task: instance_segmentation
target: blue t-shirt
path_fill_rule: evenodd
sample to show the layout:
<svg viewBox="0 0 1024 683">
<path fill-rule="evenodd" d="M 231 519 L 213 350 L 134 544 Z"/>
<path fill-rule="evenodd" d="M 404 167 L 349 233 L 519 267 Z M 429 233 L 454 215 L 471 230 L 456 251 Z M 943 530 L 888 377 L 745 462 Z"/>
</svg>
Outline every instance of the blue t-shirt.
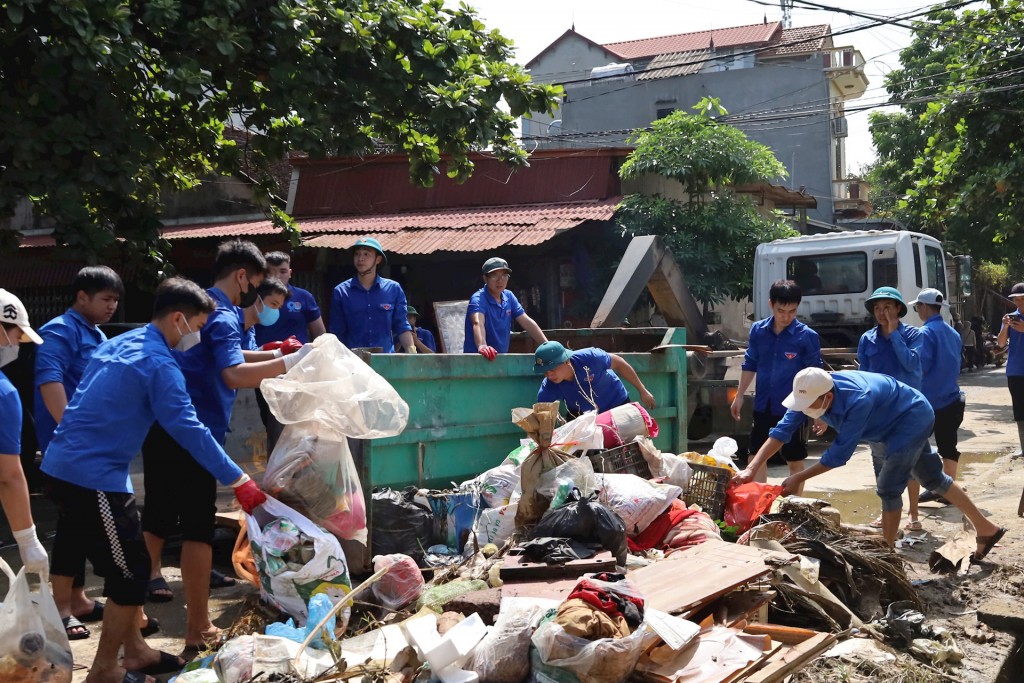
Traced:
<svg viewBox="0 0 1024 683">
<path fill-rule="evenodd" d="M 21 452 L 21 432 L 23 420 L 23 412 L 20 398 L 16 389 L 7 376 L 0 372 L 0 421 L 0 455 L 10 455 L 19 456 Z"/>
<path fill-rule="evenodd" d="M 538 402 L 564 401 L 568 412 L 576 414 L 595 409 L 600 413 L 625 404 L 629 402 L 628 393 L 623 383 L 611 368 L 611 355 L 602 349 L 590 347 L 573 352 L 570 361 L 575 373 L 575 378 L 558 383 L 551 382 L 545 377 L 538 392 Z"/>
<path fill-rule="evenodd" d="M 69 403 L 96 348 L 108 339 L 98 327 L 92 325 L 77 311 L 68 309 L 65 313 L 49 321 L 37 331 L 45 342 L 37 347 L 35 364 L 34 415 L 35 426 L 40 450 L 44 455 L 56 427 L 56 422 L 45 405 L 39 389 L 41 385 L 51 383 L 62 383 Z"/>
<path fill-rule="evenodd" d="M 365 289 L 359 282 L 358 278 L 352 278 L 337 285 L 333 290 L 330 310 L 329 331 L 337 336 L 342 343 L 349 348 L 362 347 L 380 347 L 385 352 L 392 353 L 396 350 L 392 339 L 407 331 L 411 332 L 412 328 L 407 319 L 407 300 L 401 286 L 395 281 L 378 276 L 370 289 Z"/>
<path fill-rule="evenodd" d="M 887 375 L 916 389 L 921 387 L 922 371 L 920 352 L 921 334 L 919 329 L 900 322 L 897 329 L 887 338 L 882 335 L 877 326 L 865 332 L 860 339 L 857 353 L 860 370 Z"/>
<path fill-rule="evenodd" d="M 238 313 L 238 308 L 231 303 L 226 294 L 216 287 L 206 290 L 217 303 L 217 308 L 209 315 L 206 323 L 201 330 L 201 342 L 185 353 L 174 351 L 173 355 L 181 367 L 187 390 L 199 419 L 220 443 L 224 442 L 229 426 L 231 413 L 237 390 L 228 387 L 221 376 L 221 370 L 244 363 L 242 348 L 243 332 Z"/>
<path fill-rule="evenodd" d="M 41 467 L 48 475 L 85 488 L 109 492 L 129 493 L 133 491 L 129 469 L 130 462 L 139 451 L 153 423 L 157 422 L 223 485 L 233 483 L 242 473 L 198 418 L 185 386 L 184 378 L 163 336 L 157 328 L 150 324 L 117 336 L 97 349 L 55 433 Z M 177 494 L 187 496 L 187 490 Z"/>
<path fill-rule="evenodd" d="M 792 390 L 793 379 L 800 370 L 810 367 L 821 367 L 820 341 L 817 333 L 806 325 L 795 319 L 778 335 L 773 332 L 774 316 L 752 324 L 749 336 L 749 344 L 745 354 L 742 370 L 756 373 L 754 410 L 782 416 L 786 411 L 781 402 Z"/>
<path fill-rule="evenodd" d="M 934 413 L 926 398 L 920 391 L 883 374 L 859 371 L 844 371 L 831 374 L 834 384 L 833 402 L 821 419 L 836 430 L 837 438 L 820 457 L 820 465 L 833 468 L 845 465 L 853 454 L 859 442 L 885 443 L 887 455 L 909 455 L 904 452 L 921 433 L 931 429 L 934 419 Z M 804 423 L 805 415 L 801 412 L 788 410 L 785 416 L 768 434 L 786 444 Z"/>
<path fill-rule="evenodd" d="M 265 343 L 284 340 L 293 335 L 303 343 L 309 342 L 308 326 L 321 317 L 321 312 L 313 295 L 308 291 L 288 284 L 288 288 L 291 294 L 280 310 L 280 315 L 276 323 L 269 326 L 255 325 L 255 341 L 257 347 L 262 347 Z"/>
<path fill-rule="evenodd" d="M 512 321 L 525 314 L 525 310 L 512 292 L 506 289 L 502 293 L 501 304 L 483 287 L 471 296 L 467 310 L 465 329 L 464 353 L 478 353 L 473 333 L 472 313 L 484 313 L 486 338 L 487 344 L 492 347 L 499 353 L 507 353 L 509 349 Z"/>
<path fill-rule="evenodd" d="M 1024 333 L 1018 332 L 1012 328 L 1008 328 L 1007 349 L 1006 376 L 1024 376 Z"/>
<path fill-rule="evenodd" d="M 434 337 L 430 331 L 421 327 L 416 329 L 416 334 L 420 341 L 434 352 L 437 351 L 436 343 Z"/>
<path fill-rule="evenodd" d="M 921 328 L 921 341 L 920 350 L 922 369 L 921 391 L 934 409 L 944 408 L 960 400 L 960 390 L 958 383 L 961 359 L 961 339 L 959 334 L 943 320 L 941 314 L 936 314 L 928 319 Z"/>
</svg>

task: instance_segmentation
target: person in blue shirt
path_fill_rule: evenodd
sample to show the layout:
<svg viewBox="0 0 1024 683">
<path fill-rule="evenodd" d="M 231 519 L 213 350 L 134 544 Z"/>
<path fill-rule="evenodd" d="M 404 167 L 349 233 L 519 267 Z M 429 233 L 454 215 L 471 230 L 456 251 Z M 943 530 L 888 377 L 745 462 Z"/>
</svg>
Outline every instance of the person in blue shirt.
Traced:
<svg viewBox="0 0 1024 683">
<path fill-rule="evenodd" d="M 908 309 L 899 291 L 892 287 L 880 287 L 864 302 L 868 312 L 874 316 L 877 324 L 862 335 L 859 341 L 857 355 L 860 370 L 884 374 L 917 389 L 921 386 L 922 372 L 920 352 L 920 329 L 905 324 L 900 320 L 907 314 Z"/>
<path fill-rule="evenodd" d="M 120 276 L 107 266 L 90 266 L 81 269 L 73 280 L 70 290 L 72 302 L 67 311 L 46 323 L 38 330 L 44 343 L 36 353 L 35 368 L 34 420 L 40 452 L 45 456 L 47 446 L 94 352 L 108 338 L 98 326 L 111 320 L 125 291 Z M 86 638 L 91 634 L 84 624 L 102 619 L 103 606 L 85 595 L 85 555 L 74 546 L 68 547 L 56 541 L 52 549 L 51 584 L 53 596 L 70 640 Z"/>
<path fill-rule="evenodd" d="M 961 337 L 942 317 L 942 310 L 949 307 L 944 295 L 938 289 L 926 288 L 910 304 L 922 321 L 920 353 L 922 366 L 922 378 L 921 391 L 933 409 L 935 416 L 933 432 L 936 446 L 943 465 L 943 471 L 954 480 L 956 476 L 960 454 L 957 448 L 958 430 L 964 419 L 965 407 L 965 396 L 958 385 L 961 351 Z M 913 524 L 918 518 L 918 503 L 943 499 L 931 490 L 921 494 L 919 483 L 912 479 L 908 485 L 910 525 L 912 529 L 920 527 L 920 522 Z"/>
<path fill-rule="evenodd" d="M 619 375 L 636 388 L 644 405 L 653 409 L 656 404 L 655 398 L 645 387 L 632 367 L 620 356 L 594 347 L 571 351 L 558 342 L 549 341 L 540 345 L 534 355 L 534 373 L 545 375 L 537 395 L 537 402 L 564 401 L 569 417 L 575 417 L 587 411 L 594 410 L 601 413 L 629 402 L 628 393 Z"/>
<path fill-rule="evenodd" d="M 756 377 L 753 420 L 749 441 L 749 452 L 756 452 L 768 437 L 769 430 L 774 427 L 786 412 L 781 402 L 790 392 L 795 374 L 806 367 L 821 367 L 822 363 L 818 333 L 797 319 L 797 311 L 802 298 L 801 288 L 793 280 L 780 280 L 773 283 L 769 291 L 769 306 L 773 316 L 752 324 L 736 396 L 731 406 L 731 413 L 736 422 L 741 419 L 745 393 Z M 808 450 L 799 430 L 781 449 L 781 454 L 787 463 L 791 475 L 803 470 Z M 758 472 L 757 481 L 768 481 L 766 468 Z"/>
<path fill-rule="evenodd" d="M 876 469 L 876 491 L 882 503 L 883 535 L 889 546 L 893 547 L 897 536 L 902 508 L 902 494 L 911 475 L 928 489 L 940 493 L 965 514 L 976 530 L 977 549 L 973 556 L 975 561 L 983 559 L 1007 531 L 985 517 L 960 487 L 944 472 L 938 454 L 927 444 L 935 415 L 926 398 L 917 390 L 886 375 L 859 371 L 843 371 L 830 374 L 819 368 L 808 368 L 799 372 L 794 379 L 792 392 L 783 402 L 788 412 L 773 430 L 751 463 L 732 479 L 737 484 L 753 481 L 755 471 L 786 443 L 807 417 L 820 420 L 837 431 L 837 437 L 820 458 L 819 462 L 785 479 L 782 484 L 784 495 L 793 494 L 800 484 L 810 478 L 846 464 L 861 441 L 880 444 L 882 448 L 872 455 L 880 460 Z"/>
<path fill-rule="evenodd" d="M 1016 423 L 1019 440 L 1020 449 L 1016 454 L 1024 453 L 1024 283 L 1016 283 L 1007 297 L 1017 306 L 1016 310 L 1003 316 L 997 342 L 1000 350 L 1007 349 L 1006 368 L 1006 379 L 1012 402 L 1013 418 Z M 1022 511 L 1024 511 L 1024 501 L 1022 501 Z"/>
<path fill-rule="evenodd" d="M 282 341 L 293 336 L 303 343 L 308 343 L 326 332 L 320 309 L 313 295 L 308 291 L 291 284 L 292 269 L 290 254 L 279 251 L 265 253 L 268 278 L 277 278 L 288 290 L 289 294 L 286 304 L 281 310 L 279 319 L 272 324 L 261 324 L 256 330 L 256 344 L 261 347 L 271 342 Z"/>
<path fill-rule="evenodd" d="M 258 302 L 258 288 L 265 276 L 266 261 L 255 243 L 234 239 L 220 245 L 214 260 L 214 286 L 206 291 L 217 304 L 199 336 L 194 329 L 174 354 L 184 376 L 186 387 L 199 419 L 222 446 L 225 442 L 237 389 L 257 387 L 262 379 L 283 374 L 309 350 L 284 356 L 282 351 L 247 351 L 242 348 L 243 334 L 237 308 L 248 308 Z M 181 566 L 187 611 L 186 648 L 197 649 L 219 633 L 210 620 L 208 602 L 212 580 L 212 543 L 215 529 L 216 481 L 194 458 L 188 458 L 186 445 L 179 442 L 162 423 L 153 427 L 142 448 L 146 494 L 142 523 L 151 562 L 148 600 L 165 603 L 174 597 L 161 573 L 161 557 L 165 540 L 179 529 L 182 535 Z"/>
<path fill-rule="evenodd" d="M 283 309 L 291 294 L 289 289 L 279 280 L 268 275 L 257 289 L 257 299 L 252 305 L 245 309 L 239 308 L 237 310 L 244 334 L 242 346 L 244 351 L 253 351 L 268 350 L 281 347 L 279 342 L 268 342 L 268 347 L 264 350 L 258 342 L 259 330 L 278 321 Z"/>
<path fill-rule="evenodd" d="M 105 605 L 100 639 L 88 680 L 109 683 L 179 670 L 186 662 L 181 658 L 149 648 L 135 622 L 145 599 L 150 562 L 133 491 L 129 467 L 154 421 L 160 424 L 186 447 L 181 459 L 196 462 L 220 483 L 232 486 L 243 509 L 251 512 L 267 498 L 228 456 L 209 430 L 199 421 L 171 348 L 183 348 L 191 344 L 215 309 L 215 302 L 194 283 L 173 277 L 156 288 L 153 320 L 147 325 L 123 334 L 98 347 L 54 434 L 41 468 L 58 500 L 57 535 L 68 535 L 83 547 L 97 574 L 104 577 Z M 185 499 L 193 494 L 187 487 L 174 492 Z M 123 663 L 117 662 L 120 648 L 124 649 Z"/>
<path fill-rule="evenodd" d="M 539 346 L 548 340 L 534 320 L 529 317 L 513 293 L 507 289 L 512 270 L 504 259 L 493 257 L 486 260 L 482 268 L 482 274 L 485 285 L 471 296 L 467 310 L 465 328 L 464 353 L 479 353 L 490 361 L 494 360 L 499 353 L 507 353 L 509 349 L 512 320 L 516 321 Z"/>
<path fill-rule="evenodd" d="M 398 337 L 401 347 L 408 353 L 415 353 L 416 349 L 411 326 L 407 319 L 407 300 L 402 287 L 395 281 L 381 277 L 378 273 L 378 266 L 387 262 L 383 249 L 378 240 L 371 238 L 360 238 L 354 243 L 352 255 L 356 276 L 337 285 L 332 292 L 329 322 L 329 330 L 348 348 L 380 348 L 387 353 L 395 352 L 394 337 Z"/>
<path fill-rule="evenodd" d="M 0 503 L 19 549 L 19 553 L 26 572 L 37 573 L 45 581 L 48 571 L 48 556 L 38 538 L 32 516 L 28 486 L 20 458 L 21 449 L 22 405 L 16 388 L 4 373 L 0 372 L 0 442 Z M 43 340 L 30 326 L 27 311 L 19 298 L 5 289 L 0 289 L 0 369 L 18 358 L 21 343 L 43 344 Z"/>
<path fill-rule="evenodd" d="M 417 325 L 420 316 L 416 308 L 410 305 L 407 308 L 407 318 L 410 325 L 413 329 L 418 352 L 423 353 L 437 353 L 436 343 L 433 335 L 430 331 Z"/>
</svg>

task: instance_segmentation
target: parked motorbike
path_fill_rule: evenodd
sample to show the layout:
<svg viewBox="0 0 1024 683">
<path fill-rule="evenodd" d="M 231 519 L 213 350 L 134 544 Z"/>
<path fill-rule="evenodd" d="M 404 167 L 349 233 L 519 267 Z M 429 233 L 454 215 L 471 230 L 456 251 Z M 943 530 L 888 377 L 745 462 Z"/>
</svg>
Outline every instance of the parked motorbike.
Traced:
<svg viewBox="0 0 1024 683">
<path fill-rule="evenodd" d="M 997 342 L 997 336 L 991 333 L 984 335 L 984 362 L 986 365 L 991 364 L 1000 367 L 1004 365 L 1006 361 L 1006 357 L 1007 349 L 1000 349 Z"/>
</svg>

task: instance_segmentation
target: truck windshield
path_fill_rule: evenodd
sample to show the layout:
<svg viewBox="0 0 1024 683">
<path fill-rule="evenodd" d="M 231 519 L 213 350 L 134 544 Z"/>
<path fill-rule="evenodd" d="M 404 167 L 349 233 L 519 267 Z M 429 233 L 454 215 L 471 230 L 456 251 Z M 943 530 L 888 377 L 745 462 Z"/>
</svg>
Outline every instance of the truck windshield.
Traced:
<svg viewBox="0 0 1024 683">
<path fill-rule="evenodd" d="M 946 295 L 946 282 L 944 266 L 944 258 L 941 249 L 931 245 L 925 245 L 925 256 L 927 280 L 927 286 L 937 289 Z"/>
<path fill-rule="evenodd" d="M 858 293 L 867 290 L 867 258 L 864 252 L 851 252 L 849 253 L 823 254 L 792 257 L 787 260 L 787 278 L 794 280 L 801 288 L 804 295 Z"/>
</svg>

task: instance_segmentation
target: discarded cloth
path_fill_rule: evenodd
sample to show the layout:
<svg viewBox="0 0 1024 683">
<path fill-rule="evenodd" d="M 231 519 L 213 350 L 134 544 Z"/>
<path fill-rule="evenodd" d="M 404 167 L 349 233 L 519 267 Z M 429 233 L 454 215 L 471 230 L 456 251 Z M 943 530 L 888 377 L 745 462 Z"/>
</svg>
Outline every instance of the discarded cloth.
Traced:
<svg viewBox="0 0 1024 683">
<path fill-rule="evenodd" d="M 632 629 L 637 628 L 643 620 L 644 601 L 640 597 L 618 592 L 614 588 L 615 576 L 625 578 L 620 575 L 599 574 L 592 579 L 582 579 L 568 596 L 567 600 L 581 600 L 615 619 L 623 617 Z"/>
<path fill-rule="evenodd" d="M 690 516 L 697 514 L 696 510 L 680 509 L 673 507 L 659 515 L 644 531 L 633 538 L 627 538 L 627 544 L 630 552 L 639 552 L 650 549 L 665 546 L 664 541 L 672 529 Z"/>
<path fill-rule="evenodd" d="M 544 562 L 548 564 L 563 564 L 570 561 L 590 558 L 602 550 L 602 545 L 595 543 L 586 543 L 568 538 L 548 537 L 542 537 L 529 540 L 518 546 L 524 556 L 531 562 Z"/>
<path fill-rule="evenodd" d="M 559 625 L 570 635 L 588 640 L 597 640 L 603 638 L 620 638 L 628 636 L 632 631 L 622 615 L 612 616 L 606 611 L 595 607 L 585 600 L 578 598 L 568 598 L 558 609 L 553 621 Z"/>
</svg>

